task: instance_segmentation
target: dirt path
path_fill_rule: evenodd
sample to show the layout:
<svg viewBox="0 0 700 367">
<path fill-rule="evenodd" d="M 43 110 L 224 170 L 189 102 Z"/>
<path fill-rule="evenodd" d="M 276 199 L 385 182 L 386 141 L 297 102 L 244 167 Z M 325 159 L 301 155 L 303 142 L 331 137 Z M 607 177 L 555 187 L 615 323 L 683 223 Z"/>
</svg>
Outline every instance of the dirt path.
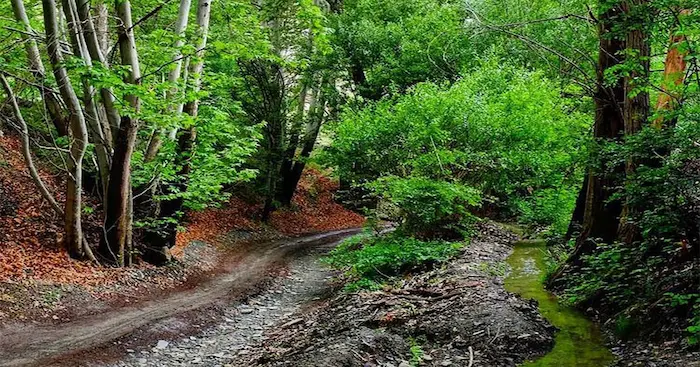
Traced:
<svg viewBox="0 0 700 367">
<path fill-rule="evenodd" d="M 150 345 L 133 349 L 126 349 L 128 355 L 121 361 L 109 363 L 94 363 L 89 366 L 108 366 L 113 367 L 136 366 L 228 366 L 227 362 L 248 355 L 253 346 L 262 341 L 264 333 L 276 328 L 283 328 L 291 326 L 303 320 L 293 319 L 288 323 L 289 316 L 303 312 L 304 306 L 322 298 L 332 290 L 329 280 L 333 274 L 319 262 L 319 256 L 334 247 L 334 243 L 330 242 L 307 248 L 291 261 L 285 276 L 276 278 L 265 291 L 242 302 L 234 302 L 222 309 L 222 318 L 218 324 L 194 335 L 168 339 L 154 340 Z"/>
<path fill-rule="evenodd" d="M 101 355 L 107 359 L 118 357 L 120 347 L 126 339 L 135 345 L 142 343 L 147 345 L 150 339 L 162 334 L 181 333 L 210 323 L 221 313 L 211 311 L 215 308 L 233 312 L 239 306 L 233 306 L 229 311 L 226 306 L 248 295 L 268 279 L 269 272 L 286 263 L 292 254 L 304 253 L 308 249 L 333 243 L 344 237 L 357 233 L 358 229 L 348 229 L 290 240 L 280 241 L 259 245 L 230 266 L 222 276 L 213 279 L 190 290 L 177 293 L 165 299 L 149 301 L 135 306 L 130 306 L 99 315 L 77 320 L 57 326 L 44 327 L 31 325 L 7 326 L 0 330 L 0 366 L 86 365 L 82 351 L 93 357 Z M 134 359 L 138 366 L 142 359 Z M 196 318 L 191 315 L 195 310 L 197 314 Z M 205 315 L 211 320 L 202 320 Z"/>
</svg>

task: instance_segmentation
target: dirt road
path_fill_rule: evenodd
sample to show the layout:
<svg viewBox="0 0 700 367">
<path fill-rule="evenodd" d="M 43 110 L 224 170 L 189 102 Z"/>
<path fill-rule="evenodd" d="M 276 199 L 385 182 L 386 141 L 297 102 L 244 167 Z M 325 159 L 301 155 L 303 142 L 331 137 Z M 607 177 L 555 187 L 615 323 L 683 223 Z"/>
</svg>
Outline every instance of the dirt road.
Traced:
<svg viewBox="0 0 700 367">
<path fill-rule="evenodd" d="M 128 353 L 120 347 L 122 340 L 136 341 L 147 345 L 157 343 L 162 334 L 182 334 L 186 330 L 203 326 L 208 321 L 201 318 L 205 315 L 209 319 L 220 317 L 220 313 L 213 310 L 244 300 L 250 293 L 259 292 L 263 284 L 270 279 L 271 272 L 282 267 L 293 257 L 317 246 L 327 247 L 345 237 L 358 233 L 359 229 L 348 229 L 289 240 L 271 242 L 254 246 L 239 259 L 228 266 L 223 273 L 191 289 L 175 293 L 167 297 L 117 309 L 98 315 L 75 320 L 56 326 L 9 325 L 0 329 L 0 366 L 85 365 L 88 353 L 91 357 L 97 356 L 119 358 L 118 353 Z M 164 328 L 157 323 L 171 318 L 168 326 Z M 198 317 L 187 317 L 195 312 Z"/>
</svg>

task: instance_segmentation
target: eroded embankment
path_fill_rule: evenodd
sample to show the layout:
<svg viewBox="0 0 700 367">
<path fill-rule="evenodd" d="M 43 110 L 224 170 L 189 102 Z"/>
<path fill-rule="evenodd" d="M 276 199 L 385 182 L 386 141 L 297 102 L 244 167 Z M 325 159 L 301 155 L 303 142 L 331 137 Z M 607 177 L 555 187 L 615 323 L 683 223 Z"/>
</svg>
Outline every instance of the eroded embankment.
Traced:
<svg viewBox="0 0 700 367">
<path fill-rule="evenodd" d="M 536 303 L 515 296 L 504 289 L 505 261 L 516 237 L 492 222 L 479 225 L 480 234 L 458 257 L 438 269 L 408 277 L 381 291 L 356 294 L 339 294 L 280 321 L 284 327 L 273 327 L 263 333 L 262 341 L 224 363 L 234 366 L 291 366 L 299 367 L 324 366 L 410 366 L 421 362 L 423 366 L 515 366 L 519 363 L 543 355 L 551 348 L 555 331 L 539 314 Z"/>
</svg>

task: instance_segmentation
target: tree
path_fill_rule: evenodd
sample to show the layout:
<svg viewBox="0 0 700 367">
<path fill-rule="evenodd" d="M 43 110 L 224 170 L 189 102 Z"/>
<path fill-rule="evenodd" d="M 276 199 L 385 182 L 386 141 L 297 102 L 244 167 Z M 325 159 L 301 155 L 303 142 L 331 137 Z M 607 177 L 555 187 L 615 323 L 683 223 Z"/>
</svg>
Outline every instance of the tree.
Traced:
<svg viewBox="0 0 700 367">
<path fill-rule="evenodd" d="M 105 205 L 106 209 L 104 226 L 105 230 L 99 248 L 100 254 L 109 261 L 120 266 L 124 266 L 126 260 L 129 236 L 132 230 L 133 214 L 131 210 L 132 193 L 131 176 L 131 162 L 136 142 L 138 127 L 138 119 L 136 115 L 140 109 L 140 98 L 134 94 L 125 96 L 131 110 L 127 113 L 122 114 L 119 129 L 116 135 Z M 116 0 L 116 12 L 120 23 L 117 29 L 119 50 L 121 58 L 121 63 L 129 68 L 126 83 L 138 86 L 142 81 L 131 12 L 131 5 L 129 0 Z"/>
<path fill-rule="evenodd" d="M 595 102 L 594 137 L 600 142 L 621 140 L 624 133 L 624 107 L 625 90 L 622 78 L 618 75 L 612 74 L 612 80 L 606 79 L 614 69 L 623 63 L 622 54 L 625 48 L 625 43 L 614 31 L 621 13 L 617 6 L 608 6 L 603 4 L 598 19 L 599 46 Z M 612 198 L 619 181 L 616 177 L 623 167 L 607 167 L 604 159 L 598 167 L 590 167 L 586 175 L 585 185 L 582 189 L 585 193 L 585 200 L 581 200 L 584 194 L 580 194 L 575 213 L 582 214 L 582 228 L 576 241 L 576 246 L 567 260 L 572 263 L 578 262 L 583 254 L 589 253 L 595 247 L 595 240 L 600 239 L 605 242 L 614 241 L 617 236 L 619 219 L 622 209 L 620 201 Z M 577 215 L 572 221 L 578 221 Z M 599 155 L 599 151 L 593 153 Z"/>
<path fill-rule="evenodd" d="M 177 222 L 183 209 L 184 199 L 183 195 L 188 191 L 189 179 L 192 169 L 192 159 L 195 152 L 196 132 L 196 123 L 200 102 L 198 98 L 194 98 L 184 105 L 182 112 L 190 117 L 189 125 L 178 130 L 177 137 L 176 161 L 175 165 L 178 169 L 176 182 L 169 183 L 166 192 L 167 198 L 162 202 L 159 215 L 165 225 L 148 232 L 145 257 L 148 261 L 158 264 L 164 263 L 170 260 L 169 249 L 175 246 L 177 230 Z M 189 63 L 189 75 L 193 75 L 192 93 L 195 95 L 200 92 L 205 61 L 204 57 L 207 44 L 212 0 L 199 0 L 197 7 L 197 38 L 195 59 Z M 170 78 L 175 79 L 172 70 Z M 180 67 L 176 66 L 175 71 Z"/>
<path fill-rule="evenodd" d="M 81 258 L 89 251 L 89 247 L 83 245 L 83 236 L 81 216 L 82 208 L 82 191 L 83 159 L 87 148 L 88 138 L 88 133 L 82 107 L 64 65 L 64 58 L 59 41 L 58 17 L 55 0 L 42 0 L 43 14 L 48 52 L 54 76 L 58 84 L 62 98 L 67 107 L 70 120 L 70 133 L 71 145 L 67 161 L 68 174 L 65 207 L 65 235 L 64 242 L 71 257 Z"/>
</svg>

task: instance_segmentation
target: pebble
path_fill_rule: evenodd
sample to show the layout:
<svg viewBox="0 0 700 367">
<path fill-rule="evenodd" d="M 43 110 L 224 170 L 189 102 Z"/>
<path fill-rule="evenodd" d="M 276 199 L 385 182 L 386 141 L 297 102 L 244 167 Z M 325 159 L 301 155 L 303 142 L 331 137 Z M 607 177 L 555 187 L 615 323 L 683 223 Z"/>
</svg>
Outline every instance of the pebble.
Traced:
<svg viewBox="0 0 700 367">
<path fill-rule="evenodd" d="M 163 340 L 159 340 L 157 343 L 156 348 L 159 349 L 164 349 L 168 347 L 169 343 L 168 341 Z"/>
</svg>

